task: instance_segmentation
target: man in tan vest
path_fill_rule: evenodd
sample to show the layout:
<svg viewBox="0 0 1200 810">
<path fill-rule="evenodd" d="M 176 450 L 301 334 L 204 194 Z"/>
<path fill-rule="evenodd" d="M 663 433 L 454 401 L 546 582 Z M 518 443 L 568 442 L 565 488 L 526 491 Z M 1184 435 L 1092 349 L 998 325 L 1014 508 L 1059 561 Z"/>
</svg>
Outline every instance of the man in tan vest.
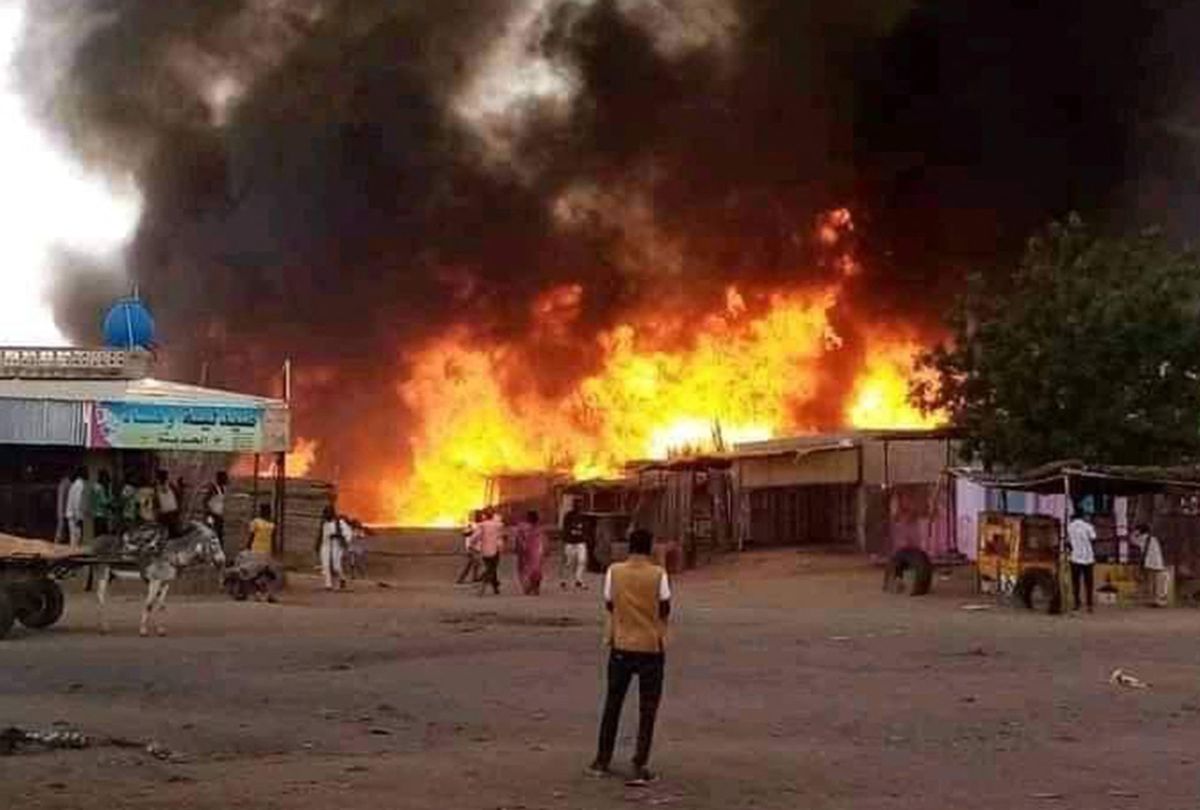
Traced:
<svg viewBox="0 0 1200 810">
<path fill-rule="evenodd" d="M 670 608 L 671 591 L 666 571 L 651 559 L 653 537 L 649 531 L 638 529 L 630 535 L 630 558 L 609 568 L 605 579 L 604 592 L 606 607 L 610 614 L 608 641 L 611 647 L 609 663 L 607 696 L 599 736 L 598 753 L 589 770 L 594 775 L 609 775 L 623 702 L 634 676 L 639 678 L 639 729 L 632 784 L 646 784 L 656 777 L 647 769 L 653 737 L 654 727 L 663 687 L 666 632 Z"/>
</svg>

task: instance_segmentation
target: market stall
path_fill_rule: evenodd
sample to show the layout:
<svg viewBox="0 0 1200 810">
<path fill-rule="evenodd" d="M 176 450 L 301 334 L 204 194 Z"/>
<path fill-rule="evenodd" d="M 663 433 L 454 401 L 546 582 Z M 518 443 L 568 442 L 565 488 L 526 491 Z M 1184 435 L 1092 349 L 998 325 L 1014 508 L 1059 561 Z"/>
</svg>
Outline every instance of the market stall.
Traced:
<svg viewBox="0 0 1200 810">
<path fill-rule="evenodd" d="M 1096 530 L 1094 578 L 1097 600 L 1102 604 L 1134 604 L 1143 602 L 1146 591 L 1142 549 L 1133 539 L 1133 527 L 1145 523 L 1161 541 L 1168 564 L 1169 600 L 1174 601 L 1177 581 L 1196 578 L 1191 552 L 1200 536 L 1200 518 L 1195 507 L 1200 490 L 1200 467 L 1166 468 L 1099 466 L 1071 461 L 1042 466 L 1019 475 L 997 476 L 960 468 L 952 472 L 988 489 L 989 508 L 977 516 L 978 534 L 977 582 L 980 592 L 1015 596 L 1028 606 L 1055 612 L 1070 601 L 1070 583 L 1065 571 L 1066 527 L 1075 508 L 1081 509 Z M 1009 492 L 1037 496 L 1020 500 L 1021 510 L 1008 509 Z"/>
</svg>

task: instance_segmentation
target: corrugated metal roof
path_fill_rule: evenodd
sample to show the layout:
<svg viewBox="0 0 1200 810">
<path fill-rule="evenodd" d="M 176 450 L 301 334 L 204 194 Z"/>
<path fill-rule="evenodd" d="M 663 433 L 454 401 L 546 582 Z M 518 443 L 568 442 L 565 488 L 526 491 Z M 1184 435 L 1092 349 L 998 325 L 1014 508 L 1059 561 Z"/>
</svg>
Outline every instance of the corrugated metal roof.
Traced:
<svg viewBox="0 0 1200 810">
<path fill-rule="evenodd" d="M 0 400 L 52 401 L 65 402 L 130 402 L 236 408 L 241 407 L 286 407 L 285 403 L 279 400 L 146 378 L 133 380 L 8 379 L 0 379 Z"/>
<path fill-rule="evenodd" d="M 836 444 L 849 449 L 866 442 L 879 441 L 911 441 L 940 440 L 958 438 L 959 432 L 950 428 L 934 428 L 932 429 L 906 429 L 884 430 L 866 429 L 778 438 L 763 441 L 742 443 L 735 445 L 735 453 L 738 455 L 781 452 L 799 450 L 807 450 L 813 447 L 832 450 Z"/>
<path fill-rule="evenodd" d="M 1080 461 L 1068 460 L 1047 464 L 1022 472 L 1004 475 L 968 468 L 953 468 L 951 473 L 989 488 L 1050 494 L 1063 492 L 1068 478 L 1073 495 L 1084 495 L 1098 492 L 1117 495 L 1159 492 L 1166 488 L 1200 489 L 1200 466 L 1152 467 L 1097 465 L 1087 465 Z"/>
</svg>

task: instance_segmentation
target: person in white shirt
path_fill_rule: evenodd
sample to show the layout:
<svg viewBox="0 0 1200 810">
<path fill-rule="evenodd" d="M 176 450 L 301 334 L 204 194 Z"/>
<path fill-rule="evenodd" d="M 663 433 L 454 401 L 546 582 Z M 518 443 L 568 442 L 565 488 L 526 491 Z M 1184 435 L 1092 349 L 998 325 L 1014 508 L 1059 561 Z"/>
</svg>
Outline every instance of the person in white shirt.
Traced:
<svg viewBox="0 0 1200 810">
<path fill-rule="evenodd" d="M 343 568 L 343 558 L 353 531 L 346 520 L 336 512 L 332 506 L 327 506 L 323 511 L 320 535 L 319 555 L 323 572 L 325 590 L 333 590 L 336 584 L 339 589 L 346 589 L 346 580 Z"/>
<path fill-rule="evenodd" d="M 1160 541 L 1151 534 L 1149 525 L 1142 523 L 1135 528 L 1134 541 L 1141 549 L 1143 554 L 1142 565 L 1146 572 L 1151 591 L 1152 607 L 1164 607 L 1168 605 L 1170 589 L 1170 573 L 1166 566 Z"/>
<path fill-rule="evenodd" d="M 1096 539 L 1096 533 L 1094 528 L 1081 511 L 1077 511 L 1075 516 L 1068 525 L 1067 531 L 1070 554 L 1070 563 L 1074 610 L 1081 610 L 1081 589 L 1086 593 L 1086 603 L 1088 612 L 1093 612 L 1094 570 L 1095 559 L 1093 544 Z"/>
<path fill-rule="evenodd" d="M 81 467 L 76 469 L 73 475 L 71 484 L 68 490 L 64 512 L 64 516 L 67 523 L 69 542 L 72 547 L 81 546 L 83 533 L 83 523 L 85 519 L 87 471 Z"/>
<path fill-rule="evenodd" d="M 481 579 L 481 565 L 480 546 L 481 534 L 480 525 L 483 520 L 482 510 L 472 511 L 470 523 L 464 530 L 464 549 L 467 559 L 457 579 L 455 584 L 476 583 Z"/>
<path fill-rule="evenodd" d="M 175 486 L 170 483 L 169 476 L 166 470 L 161 469 L 156 472 L 155 494 L 156 504 L 156 512 L 159 523 L 165 528 L 171 537 L 178 537 L 182 532 L 180 504 L 181 500 L 180 495 Z"/>
<path fill-rule="evenodd" d="M 59 482 L 57 492 L 57 520 L 55 536 L 55 542 L 60 544 L 68 542 L 69 530 L 66 512 L 67 496 L 72 483 L 72 476 L 65 473 Z"/>
</svg>

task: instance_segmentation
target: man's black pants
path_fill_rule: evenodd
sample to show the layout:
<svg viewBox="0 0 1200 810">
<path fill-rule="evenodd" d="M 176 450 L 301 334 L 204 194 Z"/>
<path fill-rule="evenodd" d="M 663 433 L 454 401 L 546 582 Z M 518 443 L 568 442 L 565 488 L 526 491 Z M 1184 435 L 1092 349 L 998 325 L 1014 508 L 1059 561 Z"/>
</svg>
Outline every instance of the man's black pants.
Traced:
<svg viewBox="0 0 1200 810">
<path fill-rule="evenodd" d="M 499 554 L 489 557 L 483 557 L 484 572 L 481 584 L 481 591 L 490 586 L 498 595 L 500 588 L 498 574 L 498 570 L 500 559 Z"/>
<path fill-rule="evenodd" d="M 637 675 L 639 682 L 639 724 L 637 746 L 634 762 L 635 767 L 643 767 L 648 763 L 652 744 L 656 717 L 662 695 L 665 659 L 663 653 L 648 653 L 613 650 L 609 658 L 607 695 L 600 729 L 597 762 L 607 766 L 612 760 L 623 704 L 633 677 Z"/>
<path fill-rule="evenodd" d="M 1070 563 L 1074 607 L 1077 611 L 1081 605 L 1081 589 L 1085 588 L 1087 606 L 1090 610 L 1093 606 L 1094 572 L 1094 566 L 1090 564 L 1084 564 Z"/>
</svg>

